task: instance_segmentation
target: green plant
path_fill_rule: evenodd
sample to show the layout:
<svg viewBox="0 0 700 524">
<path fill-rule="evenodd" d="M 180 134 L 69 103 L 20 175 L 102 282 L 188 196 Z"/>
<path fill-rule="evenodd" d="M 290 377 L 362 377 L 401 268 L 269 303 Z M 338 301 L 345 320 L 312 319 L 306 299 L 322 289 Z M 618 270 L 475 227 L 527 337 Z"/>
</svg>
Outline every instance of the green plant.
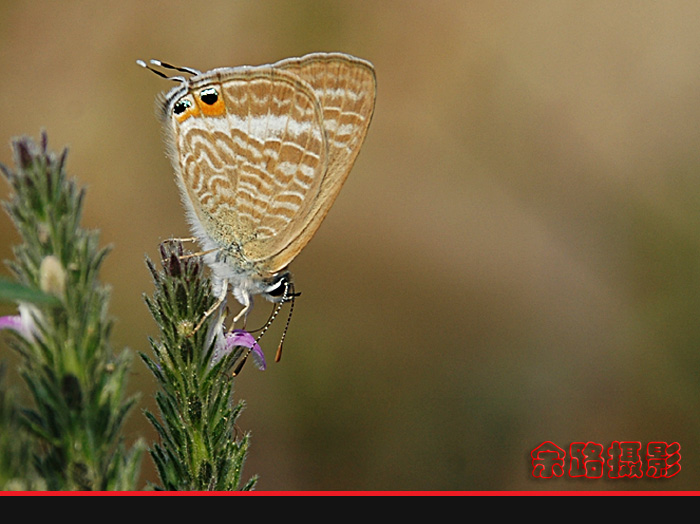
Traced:
<svg viewBox="0 0 700 524">
<path fill-rule="evenodd" d="M 161 245 L 161 272 L 151 261 L 147 262 L 155 284 L 153 298 L 146 297 L 146 302 L 160 330 L 160 340 L 150 340 L 155 359 L 142 354 L 142 358 L 157 379 L 160 389 L 156 394 L 161 420 L 148 411 L 147 416 L 162 439 L 150 449 L 162 483 L 161 490 L 250 490 L 256 482 L 255 477 L 241 487 L 242 470 L 249 445 L 249 435 L 236 439 L 235 421 L 243 407 L 243 402 L 233 403 L 232 396 L 233 385 L 232 366 L 243 355 L 244 347 L 231 345 L 223 332 L 221 312 L 208 316 L 200 329 L 194 329 L 215 301 L 210 291 L 210 280 L 206 278 L 201 260 L 185 253 L 180 242 L 166 242 Z"/>
<path fill-rule="evenodd" d="M 4 431 L 11 431 L 13 438 L 0 440 L 0 456 L 12 446 L 33 459 L 22 462 L 23 472 L 17 470 L 17 463 L 10 465 L 14 470 L 4 476 L 15 479 L 8 489 L 20 483 L 30 489 L 40 486 L 50 490 L 134 490 L 137 482 L 143 445 L 138 442 L 128 449 L 121 434 L 124 420 L 136 401 L 135 397 L 125 398 L 126 381 L 131 363 L 131 354 L 124 350 L 115 355 L 109 341 L 113 321 L 108 314 L 109 289 L 98 281 L 98 272 L 108 250 L 99 246 L 97 232 L 83 229 L 80 225 L 84 192 L 65 172 L 66 150 L 58 156 L 48 150 L 45 133 L 39 145 L 29 138 L 16 139 L 13 144 L 16 170 L 0 166 L 14 194 L 4 206 L 23 240 L 14 249 L 15 260 L 7 262 L 17 283 L 2 282 L 0 295 L 19 303 L 19 315 L 0 318 L 0 327 L 12 328 L 11 344 L 21 356 L 20 374 L 30 393 L 33 406 L 20 409 L 12 404 L 9 395 L 4 396 Z"/>
</svg>

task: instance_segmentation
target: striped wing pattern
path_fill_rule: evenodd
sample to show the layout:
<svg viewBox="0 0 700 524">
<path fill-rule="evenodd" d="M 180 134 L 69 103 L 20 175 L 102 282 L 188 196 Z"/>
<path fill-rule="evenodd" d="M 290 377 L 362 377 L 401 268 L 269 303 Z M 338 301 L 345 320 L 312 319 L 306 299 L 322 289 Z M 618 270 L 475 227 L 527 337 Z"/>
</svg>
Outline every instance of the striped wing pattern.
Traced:
<svg viewBox="0 0 700 524">
<path fill-rule="evenodd" d="M 256 265 L 260 271 L 273 273 L 286 267 L 311 238 L 334 201 L 355 160 L 367 130 L 374 105 L 375 86 L 373 69 L 367 63 L 342 54 L 314 54 L 300 59 L 289 59 L 270 66 L 244 67 L 210 72 L 200 88 L 195 82 L 190 90 L 196 96 L 205 88 L 216 87 L 222 97 L 225 110 L 216 115 L 185 119 L 175 124 L 174 133 L 181 186 L 204 229 L 216 244 L 237 253 L 243 265 Z"/>
<path fill-rule="evenodd" d="M 283 268 L 298 254 L 313 236 L 338 195 L 353 165 L 363 143 L 374 111 L 376 92 L 376 79 L 373 67 L 370 63 L 342 53 L 314 53 L 301 58 L 286 59 L 274 65 L 293 73 L 310 85 L 321 105 L 323 114 L 323 124 L 328 140 L 328 167 L 312 212 L 304 221 L 304 229 L 298 237 L 289 239 L 289 243 L 283 252 L 276 255 L 277 269 Z"/>
</svg>

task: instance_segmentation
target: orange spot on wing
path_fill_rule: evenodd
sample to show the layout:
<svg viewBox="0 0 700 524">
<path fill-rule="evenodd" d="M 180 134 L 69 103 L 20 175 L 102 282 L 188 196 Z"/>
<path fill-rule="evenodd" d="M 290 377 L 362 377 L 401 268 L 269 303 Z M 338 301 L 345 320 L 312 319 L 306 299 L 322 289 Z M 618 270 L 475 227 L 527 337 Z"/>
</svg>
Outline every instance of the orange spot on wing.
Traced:
<svg viewBox="0 0 700 524">
<path fill-rule="evenodd" d="M 226 113 L 226 107 L 223 99 L 223 95 L 220 86 L 215 86 L 218 93 L 218 97 L 217 101 L 213 104 L 208 104 L 203 102 L 199 94 L 195 95 L 195 99 L 198 106 L 203 116 L 216 117 L 224 116 Z"/>
<path fill-rule="evenodd" d="M 200 110 L 197 105 L 193 105 L 185 111 L 179 115 L 175 115 L 176 120 L 181 123 L 188 119 L 188 118 L 193 116 L 196 117 L 200 116 Z"/>
</svg>

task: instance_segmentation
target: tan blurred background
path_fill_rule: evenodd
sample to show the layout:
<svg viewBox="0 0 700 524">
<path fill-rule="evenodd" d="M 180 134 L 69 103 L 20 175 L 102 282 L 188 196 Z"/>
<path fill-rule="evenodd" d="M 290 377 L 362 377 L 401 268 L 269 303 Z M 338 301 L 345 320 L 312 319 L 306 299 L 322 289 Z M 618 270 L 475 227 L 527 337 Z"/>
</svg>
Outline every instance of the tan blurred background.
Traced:
<svg viewBox="0 0 700 524">
<path fill-rule="evenodd" d="M 156 58 L 199 69 L 270 62 L 315 51 L 344 51 L 374 62 L 378 78 L 377 111 L 359 159 L 326 222 L 292 266 L 301 296 L 297 303 L 282 362 L 261 373 L 250 366 L 236 382 L 236 396 L 248 402 L 238 426 L 253 435 L 245 475 L 260 474 L 258 490 L 395 490 L 698 489 L 700 477 L 700 2 L 455 1 L 404 2 L 278 1 L 120 2 L 3 2 L 0 6 L 0 162 L 11 163 L 10 137 L 46 130 L 54 150 L 69 146 L 68 170 L 88 187 L 84 226 L 100 229 L 102 242 L 114 246 L 101 275 L 113 287 L 114 345 L 148 352 L 147 336 L 157 334 L 141 295 L 153 291 L 143 256 L 156 257 L 160 240 L 188 232 L 153 108 L 155 95 L 173 85 L 137 67 L 134 60 Z M 533 480 L 529 452 L 547 439 L 567 449 L 571 442 L 661 441 L 681 443 L 682 471 L 671 480 Z M 154 381 L 137 359 L 130 386 L 144 395 L 128 426 L 129 438 L 155 436 L 139 409 L 153 409 Z M 0 216 L 0 258 L 8 259 L 17 237 L 5 213 Z M 270 361 L 282 327 L 281 321 L 263 341 Z M 270 308 L 259 300 L 251 325 L 264 320 Z M 156 480 L 149 456 L 144 458 L 143 481 Z M 0 357 L 9 359 L 7 345 L 0 342 Z"/>
</svg>

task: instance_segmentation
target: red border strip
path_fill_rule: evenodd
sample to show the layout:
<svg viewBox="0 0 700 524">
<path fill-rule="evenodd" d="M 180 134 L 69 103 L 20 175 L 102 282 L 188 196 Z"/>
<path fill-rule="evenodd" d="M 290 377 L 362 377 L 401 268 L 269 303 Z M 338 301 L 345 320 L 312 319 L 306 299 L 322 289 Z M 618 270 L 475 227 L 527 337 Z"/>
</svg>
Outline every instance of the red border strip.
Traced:
<svg viewBox="0 0 700 524">
<path fill-rule="evenodd" d="M 76 491 L 32 491 L 0 492 L 0 496 L 356 496 L 402 496 L 423 497 L 446 496 L 700 496 L 700 491 L 546 491 L 541 491 L 260 491 L 238 492 L 177 492 L 155 491 L 116 491 L 104 492 L 94 491 L 90 492 Z"/>
</svg>

